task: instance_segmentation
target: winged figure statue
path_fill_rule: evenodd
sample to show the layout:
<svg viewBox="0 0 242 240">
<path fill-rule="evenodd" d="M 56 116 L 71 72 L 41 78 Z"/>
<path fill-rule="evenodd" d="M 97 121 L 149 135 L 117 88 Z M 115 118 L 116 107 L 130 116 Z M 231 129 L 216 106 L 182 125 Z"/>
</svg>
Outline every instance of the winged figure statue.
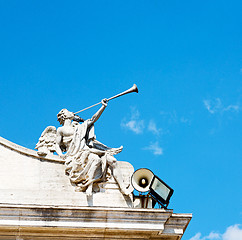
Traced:
<svg viewBox="0 0 242 240">
<path fill-rule="evenodd" d="M 94 124 L 100 117 L 107 105 L 108 100 L 104 99 L 101 101 L 102 106 L 93 116 L 92 118 L 85 121 L 66 109 L 62 109 L 57 115 L 57 119 L 62 126 L 57 129 L 52 126 L 47 127 L 42 133 L 36 146 L 39 155 L 44 156 L 56 152 L 59 156 L 65 160 L 66 172 L 72 184 L 76 185 L 79 190 L 85 192 L 89 197 L 93 192 L 93 184 L 100 182 L 106 181 L 107 175 L 107 170 L 111 169 L 112 174 L 119 186 L 122 193 L 126 195 L 130 194 L 132 190 L 127 186 L 125 186 L 120 169 L 119 169 L 116 158 L 113 156 L 121 152 L 123 148 L 122 146 L 118 148 L 111 148 L 96 140 L 96 137 L 94 131 Z"/>
</svg>

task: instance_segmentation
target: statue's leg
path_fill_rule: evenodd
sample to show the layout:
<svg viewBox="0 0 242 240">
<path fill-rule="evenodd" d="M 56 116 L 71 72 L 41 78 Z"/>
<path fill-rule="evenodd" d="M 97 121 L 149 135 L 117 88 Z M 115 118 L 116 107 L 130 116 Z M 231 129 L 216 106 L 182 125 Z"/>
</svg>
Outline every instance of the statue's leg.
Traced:
<svg viewBox="0 0 242 240">
<path fill-rule="evenodd" d="M 101 159 L 98 155 L 91 153 L 90 153 L 88 157 L 88 161 L 91 161 L 92 163 L 88 174 L 89 178 L 89 180 L 93 180 L 94 178 L 94 176 L 95 172 L 100 165 L 101 163 Z M 87 187 L 86 194 L 89 196 L 91 196 L 93 191 L 93 183 L 92 183 Z"/>
<path fill-rule="evenodd" d="M 127 187 L 129 186 L 125 186 L 123 178 L 121 172 L 120 168 L 118 166 L 117 160 L 112 156 L 111 155 L 107 155 L 107 160 L 108 166 L 109 164 L 112 168 L 113 172 L 113 176 L 117 182 L 120 188 L 122 193 L 125 195 L 129 195 L 131 192 Z"/>
<path fill-rule="evenodd" d="M 86 159 L 87 159 L 90 152 L 88 151 L 81 151 L 81 155 L 80 153 L 76 158 L 73 159 L 72 168 L 69 175 L 71 178 L 74 177 L 76 176 L 74 175 L 78 175 L 78 173 L 83 167 L 83 165 Z"/>
<path fill-rule="evenodd" d="M 79 163 L 80 165 L 84 164 L 85 161 L 88 157 L 90 153 L 88 150 L 85 150 L 85 152 L 84 150 L 80 156 Z"/>
</svg>

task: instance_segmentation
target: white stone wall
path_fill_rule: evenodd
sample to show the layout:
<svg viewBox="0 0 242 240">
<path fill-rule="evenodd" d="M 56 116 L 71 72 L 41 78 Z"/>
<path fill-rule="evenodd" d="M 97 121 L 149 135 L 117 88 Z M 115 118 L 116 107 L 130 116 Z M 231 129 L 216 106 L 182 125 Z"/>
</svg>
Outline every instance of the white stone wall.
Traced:
<svg viewBox="0 0 242 240">
<path fill-rule="evenodd" d="M 48 156 L 45 158 L 40 158 L 35 151 L 21 147 L 0 137 L 0 203 L 5 204 L 32 204 L 45 205 L 68 206 L 97 206 L 120 207 L 131 207 L 132 203 L 130 197 L 125 197 L 120 192 L 118 186 L 112 177 L 109 182 L 105 184 L 100 184 L 100 186 L 104 188 L 99 193 L 94 193 L 92 198 L 88 199 L 86 198 L 86 194 L 82 192 L 75 192 L 75 186 L 72 186 L 68 178 L 65 174 L 65 167 L 61 159 L 56 156 Z M 125 181 L 128 182 L 133 172 L 133 166 L 127 162 L 121 162 L 120 160 L 119 164 Z"/>
</svg>

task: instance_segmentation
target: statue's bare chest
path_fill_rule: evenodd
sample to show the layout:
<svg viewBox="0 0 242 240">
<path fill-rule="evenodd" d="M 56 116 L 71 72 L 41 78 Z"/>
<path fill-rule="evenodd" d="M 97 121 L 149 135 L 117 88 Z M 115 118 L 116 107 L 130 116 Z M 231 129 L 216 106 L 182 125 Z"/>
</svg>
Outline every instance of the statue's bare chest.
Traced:
<svg viewBox="0 0 242 240">
<path fill-rule="evenodd" d="M 62 127 L 61 132 L 63 137 L 69 137 L 74 135 L 74 132 L 75 130 L 72 126 L 68 127 L 70 126 L 66 127 Z"/>
</svg>

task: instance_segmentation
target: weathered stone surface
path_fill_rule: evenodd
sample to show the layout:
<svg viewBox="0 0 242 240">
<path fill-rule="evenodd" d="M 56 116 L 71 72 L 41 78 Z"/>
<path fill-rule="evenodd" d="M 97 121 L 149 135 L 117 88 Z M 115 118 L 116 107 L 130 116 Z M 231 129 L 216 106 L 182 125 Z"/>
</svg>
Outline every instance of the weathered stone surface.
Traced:
<svg viewBox="0 0 242 240">
<path fill-rule="evenodd" d="M 0 195 L 1 203 L 12 204 L 35 204 L 46 205 L 69 206 L 98 206 L 121 207 L 132 207 L 131 199 L 121 193 L 117 184 L 113 178 L 111 177 L 108 182 L 100 184 L 100 192 L 94 193 L 89 199 L 84 192 L 76 192 L 74 186 L 72 186 L 68 178 L 65 174 L 65 168 L 64 163 L 58 156 L 52 155 L 44 157 L 40 157 L 37 152 L 12 143 L 0 137 L 0 160 L 1 164 L 0 173 Z M 123 174 L 123 178 L 127 185 L 130 181 L 130 177 L 134 171 L 132 165 L 127 162 L 118 161 L 118 163 Z"/>
<path fill-rule="evenodd" d="M 91 198 L 87 198 L 85 193 L 81 192 L 75 192 L 74 188 L 65 173 L 65 169 L 64 162 L 57 156 L 50 154 L 45 157 L 37 155 L 37 152 L 17 145 L 6 140 L 0 137 L 0 161 L 1 165 L 0 172 L 0 240 L 72 240 L 105 239 L 110 240 L 117 239 L 130 240 L 134 239 L 169 240 L 180 240 L 192 216 L 191 214 L 174 214 L 172 210 L 156 209 L 142 209 L 132 208 L 132 203 L 130 198 L 123 195 L 120 191 L 118 184 L 111 177 L 108 182 L 100 184 L 100 192 L 93 194 Z M 126 184 L 130 182 L 130 177 L 133 172 L 133 168 L 128 162 L 118 162 L 122 171 L 124 180 Z"/>
<path fill-rule="evenodd" d="M 33 240 L 38 239 L 57 239 L 58 236 L 61 239 L 154 239 L 167 239 L 173 240 L 180 239 L 184 232 L 191 218 L 191 214 L 173 214 L 173 210 L 153 209 L 140 209 L 120 208 L 70 207 L 61 208 L 52 206 L 12 206 L 2 205 L 0 209 L 0 236 L 5 235 L 6 239 L 16 239 L 16 236 L 25 240 L 29 239 Z"/>
</svg>

